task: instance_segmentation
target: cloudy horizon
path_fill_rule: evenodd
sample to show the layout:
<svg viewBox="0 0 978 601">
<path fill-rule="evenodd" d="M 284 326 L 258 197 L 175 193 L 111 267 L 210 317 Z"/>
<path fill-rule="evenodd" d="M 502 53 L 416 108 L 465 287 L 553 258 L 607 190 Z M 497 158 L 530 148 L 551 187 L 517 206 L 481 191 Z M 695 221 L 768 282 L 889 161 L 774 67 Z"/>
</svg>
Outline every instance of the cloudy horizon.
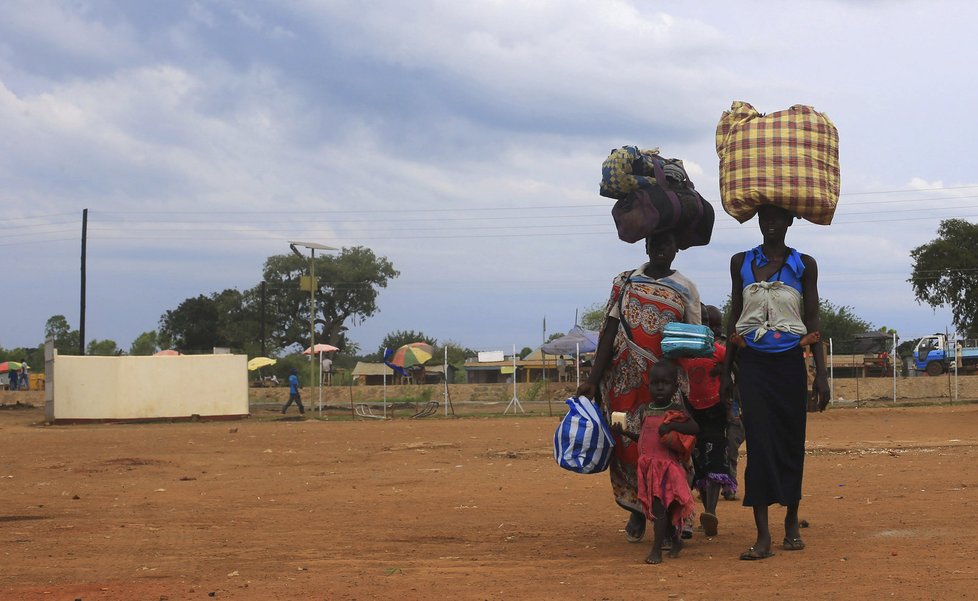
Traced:
<svg viewBox="0 0 978 601">
<path fill-rule="evenodd" d="M 401 272 L 378 297 L 379 313 L 347 333 L 363 352 L 372 352 L 390 331 L 411 330 L 481 351 L 539 345 L 545 316 L 549 333 L 569 330 L 576 314 L 606 299 L 615 274 L 643 263 L 643 248 L 618 241 L 610 215 L 611 201 L 597 195 L 601 163 L 611 149 L 632 144 L 684 159 L 697 188 L 715 207 L 717 219 L 711 245 L 682 252 L 673 265 L 696 282 L 705 302 L 721 305 L 729 292 L 728 257 L 761 241 L 754 221 L 738 225 L 720 206 L 714 134 L 718 119 L 734 100 L 746 100 L 765 113 L 804 103 L 828 114 L 841 132 L 842 195 L 835 221 L 828 227 L 796 222 L 787 242 L 819 260 L 821 296 L 879 327 L 896 328 L 904 341 L 951 327 L 950 311 L 917 304 L 909 285 L 911 249 L 935 238 L 941 219 L 978 217 L 971 148 L 978 123 L 970 114 L 978 96 L 967 75 L 978 7 L 968 2 L 873 1 L 760 2 L 749 12 L 715 1 L 667 7 L 625 0 L 464 3 L 197 1 L 138 4 L 110 0 L 81 2 L 6 2 L 0 9 L 0 197 L 7 212 L 0 242 L 7 265 L 0 347 L 34 346 L 42 340 L 45 320 L 60 313 L 78 328 L 81 212 L 89 208 L 86 338 L 115 340 L 122 350 L 188 297 L 257 285 L 267 256 L 288 253 L 287 239 L 371 248 Z"/>
</svg>

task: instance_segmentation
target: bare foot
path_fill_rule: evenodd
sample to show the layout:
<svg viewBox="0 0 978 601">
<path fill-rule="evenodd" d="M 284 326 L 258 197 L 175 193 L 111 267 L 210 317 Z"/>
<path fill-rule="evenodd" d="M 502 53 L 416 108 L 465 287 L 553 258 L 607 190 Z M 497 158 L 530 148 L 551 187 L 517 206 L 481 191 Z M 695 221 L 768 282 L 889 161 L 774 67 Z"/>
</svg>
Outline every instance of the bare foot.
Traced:
<svg viewBox="0 0 978 601">
<path fill-rule="evenodd" d="M 662 563 L 662 557 L 661 550 L 654 544 L 645 560 L 645 563 L 655 565 Z"/>
</svg>

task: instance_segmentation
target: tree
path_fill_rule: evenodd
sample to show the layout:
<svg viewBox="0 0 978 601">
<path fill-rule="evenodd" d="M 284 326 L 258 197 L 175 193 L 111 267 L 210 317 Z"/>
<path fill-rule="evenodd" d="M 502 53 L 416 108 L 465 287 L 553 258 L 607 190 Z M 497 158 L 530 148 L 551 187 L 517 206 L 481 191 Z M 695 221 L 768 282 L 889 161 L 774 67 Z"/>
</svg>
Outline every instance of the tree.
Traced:
<svg viewBox="0 0 978 601">
<path fill-rule="evenodd" d="M 165 348 L 175 348 L 184 352 L 211 349 L 215 346 L 224 346 L 218 342 L 218 310 L 214 300 L 203 295 L 184 300 L 175 310 L 168 310 L 160 319 L 159 326 L 159 342 Z"/>
<path fill-rule="evenodd" d="M 176 309 L 167 311 L 161 318 L 157 341 L 161 347 L 178 349 L 184 352 L 209 352 L 215 347 L 228 347 L 247 354 L 255 354 L 259 344 L 259 324 L 255 306 L 246 302 L 247 294 L 231 288 L 208 296 L 201 295 L 184 300 Z"/>
<path fill-rule="evenodd" d="M 107 339 L 105 340 L 92 339 L 88 344 L 86 348 L 86 354 L 93 356 L 115 356 L 121 354 L 121 351 L 115 341 Z"/>
<path fill-rule="evenodd" d="M 601 329 L 604 322 L 606 303 L 595 303 L 586 309 L 580 320 L 580 326 L 587 330 L 597 331 Z"/>
<path fill-rule="evenodd" d="M 838 353 L 845 354 L 853 352 L 853 345 L 856 334 L 870 331 L 873 327 L 871 323 L 856 316 L 852 307 L 848 306 L 837 306 L 825 299 L 821 299 L 820 306 L 820 329 L 822 340 L 827 341 L 831 338 L 833 342 L 833 350 Z"/>
<path fill-rule="evenodd" d="M 912 250 L 910 254 L 913 263 L 911 276 L 908 281 L 912 287 L 918 303 L 925 303 L 935 308 L 947 305 L 951 307 L 954 326 L 964 335 L 978 334 L 978 225 L 959 219 L 941 220 L 936 239 Z"/>
<path fill-rule="evenodd" d="M 443 356 L 444 349 L 448 350 L 448 363 L 460 368 L 464 365 L 465 361 L 469 358 L 477 356 L 478 352 L 463 346 L 459 343 L 452 341 L 447 341 L 443 344 L 435 347 L 436 352 L 439 356 Z"/>
<path fill-rule="evenodd" d="M 133 356 L 148 356 L 152 355 L 159 350 L 158 341 L 158 335 L 155 329 L 140 334 L 133 342 L 128 353 Z"/>
<path fill-rule="evenodd" d="M 70 355 L 77 355 L 80 341 L 80 332 L 77 330 L 72 330 L 65 316 L 61 315 L 54 315 L 46 321 L 44 333 L 46 339 L 53 339 L 55 347 L 59 354 Z"/>
<path fill-rule="evenodd" d="M 400 330 L 388 334 L 383 340 L 377 352 L 378 360 L 383 357 L 384 351 L 387 348 L 395 350 L 404 345 L 415 342 L 424 342 L 429 344 L 434 348 L 437 344 L 437 340 L 427 336 L 420 332 L 408 331 L 400 331 Z"/>
<path fill-rule="evenodd" d="M 315 270 L 317 279 L 315 324 L 317 328 L 316 340 L 344 348 L 346 321 L 351 318 L 353 325 L 357 325 L 378 311 L 376 301 L 380 288 L 386 288 L 388 281 L 400 275 L 386 258 L 376 256 L 371 249 L 361 247 L 342 248 L 339 254 L 316 257 Z M 309 292 L 298 289 L 300 278 L 309 274 L 310 259 L 291 254 L 270 256 L 266 261 L 263 274 L 267 286 L 266 319 L 269 330 L 268 338 L 274 346 L 282 349 L 295 345 L 305 348 L 309 346 L 310 303 Z M 249 299 L 260 298 L 259 286 L 248 292 Z"/>
</svg>

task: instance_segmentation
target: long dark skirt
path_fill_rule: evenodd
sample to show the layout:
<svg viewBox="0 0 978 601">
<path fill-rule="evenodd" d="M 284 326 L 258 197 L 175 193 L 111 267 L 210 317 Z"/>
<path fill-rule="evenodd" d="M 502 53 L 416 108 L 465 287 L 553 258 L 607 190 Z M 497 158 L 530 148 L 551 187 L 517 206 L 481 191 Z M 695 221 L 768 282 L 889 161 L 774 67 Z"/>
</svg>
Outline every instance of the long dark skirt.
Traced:
<svg viewBox="0 0 978 601">
<path fill-rule="evenodd" d="M 806 402 L 807 377 L 802 348 L 797 348 L 778 353 L 765 353 L 748 348 L 740 349 L 737 358 L 738 370 L 737 384 L 741 398 L 742 420 L 746 435 L 746 459 L 744 506 L 791 505 L 801 500 L 806 422 Z"/>
</svg>

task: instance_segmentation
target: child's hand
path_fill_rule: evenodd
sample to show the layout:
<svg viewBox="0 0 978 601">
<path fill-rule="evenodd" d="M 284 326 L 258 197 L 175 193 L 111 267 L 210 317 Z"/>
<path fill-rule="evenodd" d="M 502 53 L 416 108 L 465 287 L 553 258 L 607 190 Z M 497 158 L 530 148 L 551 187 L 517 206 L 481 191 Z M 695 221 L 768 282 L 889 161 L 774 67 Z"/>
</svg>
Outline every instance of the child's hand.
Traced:
<svg viewBox="0 0 978 601">
<path fill-rule="evenodd" d="M 615 422 L 610 425 L 611 432 L 620 436 L 624 433 L 624 429 L 620 423 Z"/>
<path fill-rule="evenodd" d="M 664 423 L 659 426 L 658 430 L 659 436 L 662 436 L 669 432 L 674 430 L 674 427 L 672 423 Z"/>
</svg>

